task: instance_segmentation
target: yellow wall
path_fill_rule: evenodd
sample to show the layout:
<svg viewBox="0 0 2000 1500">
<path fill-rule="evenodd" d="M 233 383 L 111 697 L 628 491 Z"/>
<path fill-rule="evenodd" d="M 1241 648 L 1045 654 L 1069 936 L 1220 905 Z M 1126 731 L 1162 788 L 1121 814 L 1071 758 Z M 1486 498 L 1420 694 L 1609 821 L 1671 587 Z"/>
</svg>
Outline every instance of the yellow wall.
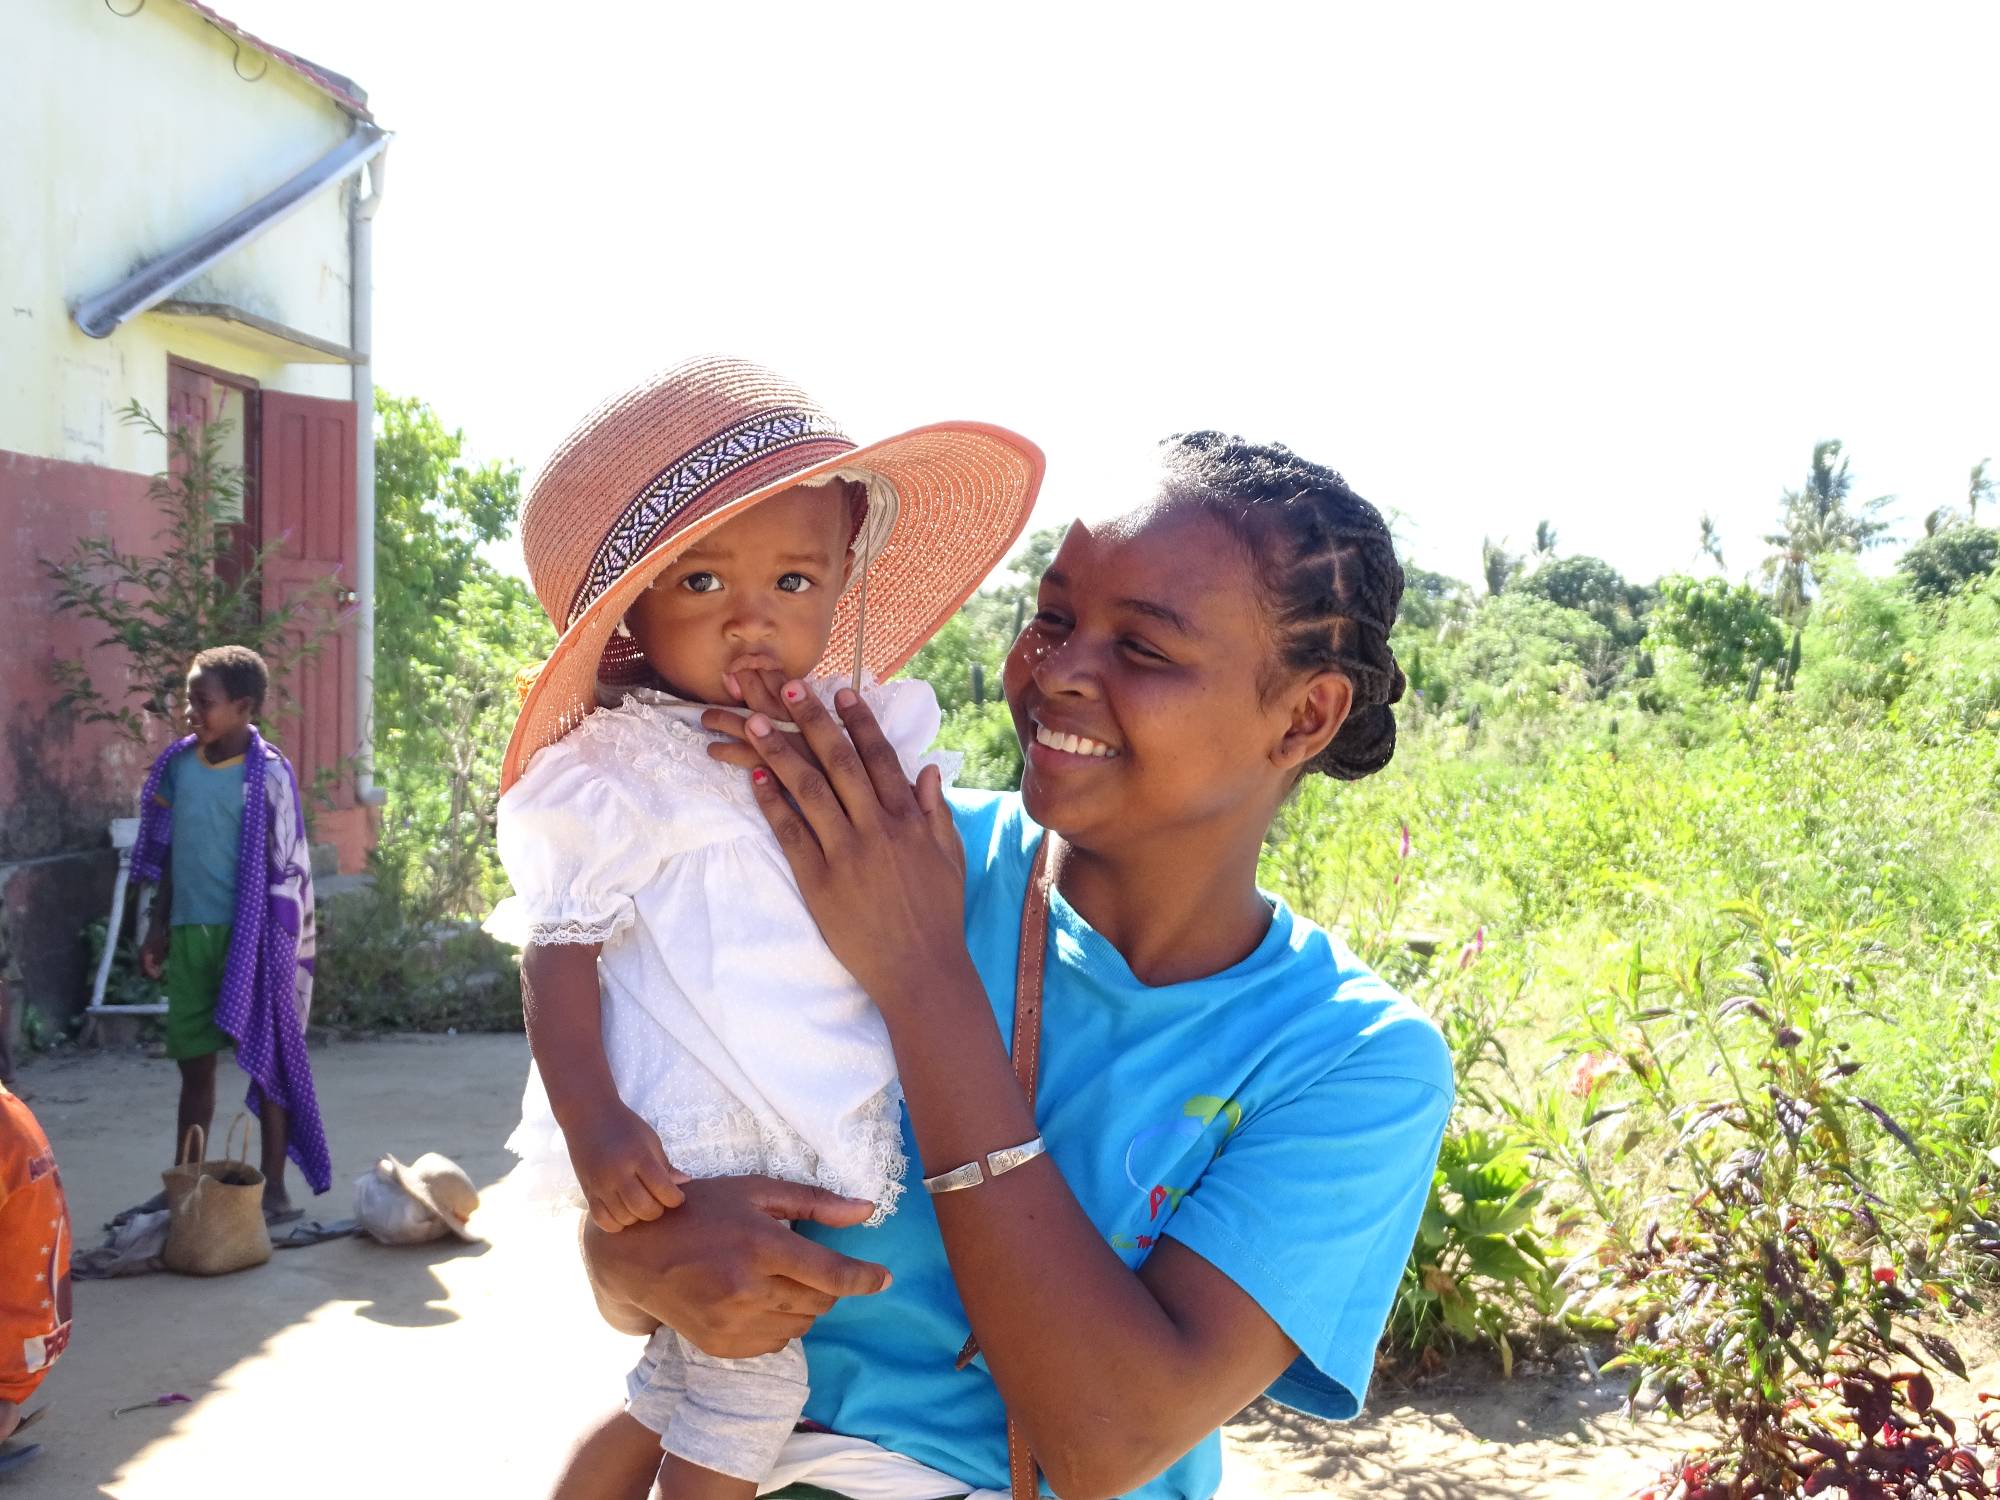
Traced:
<svg viewBox="0 0 2000 1500">
<path fill-rule="evenodd" d="M 125 20 L 97 0 L 35 0 L 8 6 L 0 55 L 0 365 L 0 450 L 146 472 L 165 467 L 164 444 L 119 425 L 115 410 L 134 397 L 164 421 L 169 353 L 252 377 L 268 388 L 344 399 L 352 391 L 346 366 L 289 364 L 140 315 L 100 341 L 77 328 L 68 308 L 246 206 L 337 146 L 352 122 L 332 101 L 284 67 L 246 48 L 240 66 L 258 82 L 239 79 L 233 44 L 177 0 L 155 0 Z M 323 189 L 287 219 L 174 294 L 181 299 L 229 303 L 341 345 L 349 343 L 348 228 L 350 181 Z"/>
</svg>

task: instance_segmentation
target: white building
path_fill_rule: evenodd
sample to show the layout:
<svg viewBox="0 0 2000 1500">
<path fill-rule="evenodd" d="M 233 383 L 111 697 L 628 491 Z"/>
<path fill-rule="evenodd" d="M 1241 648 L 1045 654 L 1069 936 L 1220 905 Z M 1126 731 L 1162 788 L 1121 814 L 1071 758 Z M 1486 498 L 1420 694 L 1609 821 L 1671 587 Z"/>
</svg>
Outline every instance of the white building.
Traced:
<svg viewBox="0 0 2000 1500">
<path fill-rule="evenodd" d="M 109 535 L 127 550 L 146 551 L 159 522 L 145 496 L 148 477 L 168 466 L 165 443 L 120 422 L 117 411 L 135 399 L 165 424 L 227 418 L 248 486 L 237 552 L 282 543 L 266 574 L 266 596 L 334 572 L 352 610 L 337 637 L 279 688 L 291 707 L 277 729 L 303 780 L 332 787 L 315 835 L 336 846 L 343 869 L 358 868 L 373 836 L 367 740 L 372 643 L 373 471 L 368 254 L 388 139 L 353 82 L 253 37 L 194 0 L 18 0 L 0 10 L 0 493 L 0 681 L 9 743 L 0 747 L 0 984 L 54 1016 L 82 998 L 80 929 L 109 883 L 106 819 L 130 813 L 148 753 L 57 711 L 51 662 L 95 646 L 80 620 L 54 613 L 42 560 L 67 556 L 81 535 Z"/>
</svg>

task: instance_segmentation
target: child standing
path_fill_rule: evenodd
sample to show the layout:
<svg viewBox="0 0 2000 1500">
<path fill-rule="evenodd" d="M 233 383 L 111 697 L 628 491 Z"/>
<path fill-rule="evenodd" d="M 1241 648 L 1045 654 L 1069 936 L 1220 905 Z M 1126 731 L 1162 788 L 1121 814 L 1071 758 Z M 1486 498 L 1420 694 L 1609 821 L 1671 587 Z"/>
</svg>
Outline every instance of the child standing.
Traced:
<svg viewBox="0 0 2000 1500">
<path fill-rule="evenodd" d="M 1019 532 L 1041 475 L 1040 453 L 1002 430 L 952 423 L 858 449 L 804 393 L 753 365 L 722 359 L 686 364 L 625 393 L 589 416 L 539 475 L 522 513 L 523 544 L 534 586 L 563 637 L 528 692 L 504 767 L 498 844 L 529 930 L 522 975 L 534 1067 L 514 1145 L 531 1185 L 579 1198 L 606 1232 L 677 1208 L 687 1178 L 758 1172 L 894 1207 L 904 1167 L 894 1062 L 880 1015 L 822 942 L 742 774 L 708 757 L 703 707 L 738 700 L 738 674 L 770 670 L 814 682 L 824 698 L 851 673 L 910 777 L 944 759 L 928 752 L 940 715 L 928 684 L 863 682 L 862 670 L 893 672 L 978 584 Z M 632 1496 L 748 1500 L 796 1423 L 807 1391 L 799 1345 L 757 1359 L 717 1360 L 662 1327 L 627 1381 L 627 1401 L 575 1453 L 558 1496 Z"/>
<path fill-rule="evenodd" d="M 246 1103 L 261 1121 L 265 1216 L 273 1225 L 300 1217 L 283 1186 L 287 1155 L 297 1162 L 315 1194 L 331 1186 L 330 1162 L 304 1045 L 315 949 L 315 917 L 309 853 L 297 780 L 286 757 L 263 740 L 254 723 L 269 687 L 263 658 L 247 647 L 227 644 L 197 654 L 187 677 L 186 721 L 191 732 L 156 759 L 141 796 L 141 830 L 132 860 L 135 880 L 158 882 L 139 964 L 148 977 L 167 980 L 167 1053 L 180 1065 L 181 1089 L 175 1140 L 176 1156 L 190 1126 L 211 1126 L 218 1053 L 230 1045 L 251 1081 Z M 162 1195 L 141 1209 L 165 1207 Z"/>
</svg>

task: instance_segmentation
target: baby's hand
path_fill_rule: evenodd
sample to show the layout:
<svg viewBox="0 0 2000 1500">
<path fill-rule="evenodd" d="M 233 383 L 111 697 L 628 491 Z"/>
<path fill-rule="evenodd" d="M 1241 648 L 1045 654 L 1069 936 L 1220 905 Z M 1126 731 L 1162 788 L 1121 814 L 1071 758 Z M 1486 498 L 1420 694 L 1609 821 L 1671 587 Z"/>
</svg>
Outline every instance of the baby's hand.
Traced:
<svg viewBox="0 0 2000 1500">
<path fill-rule="evenodd" d="M 665 1209 L 679 1207 L 685 1199 L 679 1185 L 689 1179 L 671 1165 L 655 1132 L 625 1104 L 617 1102 L 566 1134 L 571 1160 L 585 1195 L 592 1221 L 607 1234 L 639 1222 L 657 1219 Z"/>
</svg>

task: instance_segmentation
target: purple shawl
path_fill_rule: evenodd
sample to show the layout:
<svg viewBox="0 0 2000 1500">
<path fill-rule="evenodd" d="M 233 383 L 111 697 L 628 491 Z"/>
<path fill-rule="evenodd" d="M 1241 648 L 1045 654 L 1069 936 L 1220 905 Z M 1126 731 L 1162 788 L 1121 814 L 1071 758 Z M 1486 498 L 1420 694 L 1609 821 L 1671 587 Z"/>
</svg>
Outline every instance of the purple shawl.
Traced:
<svg viewBox="0 0 2000 1500">
<path fill-rule="evenodd" d="M 244 809 L 237 860 L 233 927 L 215 1014 L 218 1026 L 234 1040 L 238 1064 L 251 1078 L 245 1107 L 257 1113 L 267 1098 L 281 1104 L 288 1116 L 288 1153 L 317 1195 L 331 1186 L 331 1163 L 306 1050 L 304 1023 L 309 1011 L 315 954 L 315 915 L 309 852 L 297 780 L 285 756 L 265 743 L 253 725 L 244 762 Z M 141 827 L 132 858 L 133 879 L 158 883 L 166 871 L 172 836 L 172 813 L 157 796 L 170 762 L 195 744 L 191 734 L 169 746 L 154 762 L 141 795 Z"/>
</svg>

